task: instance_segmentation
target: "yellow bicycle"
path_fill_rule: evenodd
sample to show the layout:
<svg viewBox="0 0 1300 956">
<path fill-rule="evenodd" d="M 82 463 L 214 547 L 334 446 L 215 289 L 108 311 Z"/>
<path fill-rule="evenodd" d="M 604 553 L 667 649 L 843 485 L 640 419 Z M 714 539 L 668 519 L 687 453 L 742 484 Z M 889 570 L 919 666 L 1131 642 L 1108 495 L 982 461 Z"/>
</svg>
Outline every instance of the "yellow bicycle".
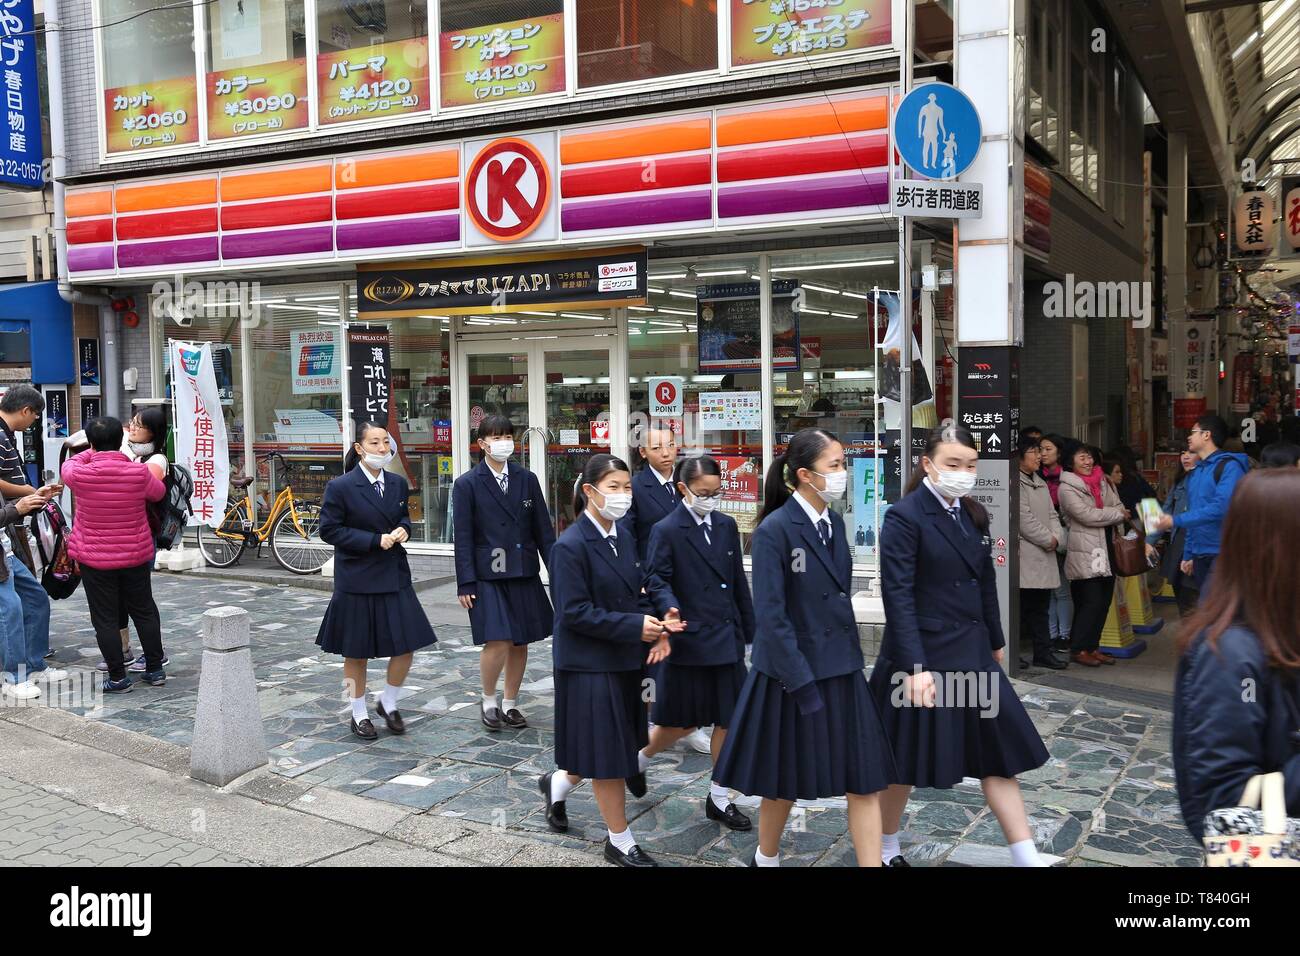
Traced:
<svg viewBox="0 0 1300 956">
<path fill-rule="evenodd" d="M 256 549 L 259 558 L 263 543 L 268 543 L 277 562 L 288 571 L 303 575 L 318 572 L 333 555 L 333 547 L 320 539 L 320 505 L 294 496 L 288 477 L 292 467 L 280 454 L 274 453 L 260 460 L 278 459 L 286 481 L 275 498 L 263 522 L 255 528 L 249 516 L 253 513 L 253 502 L 248 490 L 254 479 L 246 476 L 231 479 L 231 487 L 243 491 L 244 497 L 227 511 L 217 528 L 202 525 L 198 526 L 198 546 L 208 564 L 220 568 L 230 567 L 238 562 L 246 550 Z"/>
</svg>

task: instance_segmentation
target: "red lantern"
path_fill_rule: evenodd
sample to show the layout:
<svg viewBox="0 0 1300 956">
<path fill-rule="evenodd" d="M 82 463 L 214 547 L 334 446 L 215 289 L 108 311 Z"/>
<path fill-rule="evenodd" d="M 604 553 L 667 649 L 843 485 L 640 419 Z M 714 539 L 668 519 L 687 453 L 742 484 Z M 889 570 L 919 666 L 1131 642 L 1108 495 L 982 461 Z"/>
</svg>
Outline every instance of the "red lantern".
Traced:
<svg viewBox="0 0 1300 956">
<path fill-rule="evenodd" d="M 137 312 L 133 311 L 126 311 L 122 316 L 122 323 L 125 327 L 135 329 L 139 324 L 140 318 Z"/>
</svg>

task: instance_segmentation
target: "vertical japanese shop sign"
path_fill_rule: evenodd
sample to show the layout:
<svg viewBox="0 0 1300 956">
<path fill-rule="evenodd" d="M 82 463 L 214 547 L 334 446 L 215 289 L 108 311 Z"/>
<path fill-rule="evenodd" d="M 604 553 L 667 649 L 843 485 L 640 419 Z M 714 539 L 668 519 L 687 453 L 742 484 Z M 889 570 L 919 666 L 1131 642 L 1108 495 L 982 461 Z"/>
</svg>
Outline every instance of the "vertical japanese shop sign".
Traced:
<svg viewBox="0 0 1300 956">
<path fill-rule="evenodd" d="M 243 67 L 207 73 L 206 98 L 209 140 L 228 139 L 307 128 L 309 120 L 308 113 L 307 68 L 305 59 L 300 58 L 252 67 Z"/>
<path fill-rule="evenodd" d="M 391 349 L 389 332 L 385 330 L 370 330 L 356 328 L 348 330 L 348 349 L 350 412 L 354 422 L 375 422 L 387 427 L 393 407 L 391 400 Z"/>
<path fill-rule="evenodd" d="M 229 459 L 227 434 L 218 391 L 210 343 L 195 344 L 173 341 L 171 345 L 171 368 L 177 432 L 175 448 L 178 463 L 190 469 L 194 484 L 191 500 L 194 522 L 215 527 L 220 525 L 225 515 L 229 480 Z"/>
<path fill-rule="evenodd" d="M 0 132 L 0 181 L 30 188 L 41 188 L 43 184 L 43 149 L 37 73 L 37 47 L 34 26 L 33 0 L 5 0 L 0 6 L 0 68 L 3 72 L 5 99 L 4 127 Z"/>
<path fill-rule="evenodd" d="M 482 102 L 491 103 L 565 91 L 563 13 L 490 25 L 464 31 L 445 31 L 440 36 L 441 107 L 450 108 Z"/>
<path fill-rule="evenodd" d="M 429 46 L 427 37 L 417 37 L 317 56 L 319 121 L 321 125 L 405 115 L 430 110 L 429 75 Z"/>
<path fill-rule="evenodd" d="M 891 0 L 732 0 L 732 63 L 737 66 L 781 61 L 890 44 L 892 40 Z"/>
</svg>

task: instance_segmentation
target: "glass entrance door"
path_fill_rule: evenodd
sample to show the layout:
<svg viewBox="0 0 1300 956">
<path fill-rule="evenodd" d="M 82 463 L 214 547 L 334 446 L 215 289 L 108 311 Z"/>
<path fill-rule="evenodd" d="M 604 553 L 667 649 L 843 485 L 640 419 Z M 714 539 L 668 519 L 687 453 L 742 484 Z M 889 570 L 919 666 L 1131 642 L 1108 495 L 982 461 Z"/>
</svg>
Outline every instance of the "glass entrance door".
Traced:
<svg viewBox="0 0 1300 956">
<path fill-rule="evenodd" d="M 461 471 L 476 466 L 481 458 L 476 442 L 478 425 L 487 414 L 506 414 L 515 425 L 517 460 L 538 475 L 557 535 L 575 520 L 572 504 L 574 483 L 592 454 L 610 451 L 613 435 L 610 378 L 613 335 L 584 335 L 504 339 L 473 336 L 462 341 L 460 349 L 461 392 L 468 429 Z"/>
</svg>

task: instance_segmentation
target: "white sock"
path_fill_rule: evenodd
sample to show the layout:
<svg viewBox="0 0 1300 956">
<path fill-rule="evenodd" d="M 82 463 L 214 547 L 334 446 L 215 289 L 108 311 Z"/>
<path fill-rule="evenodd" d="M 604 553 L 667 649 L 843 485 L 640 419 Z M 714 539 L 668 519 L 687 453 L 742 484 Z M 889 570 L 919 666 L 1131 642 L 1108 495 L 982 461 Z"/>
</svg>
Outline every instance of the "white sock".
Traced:
<svg viewBox="0 0 1300 956">
<path fill-rule="evenodd" d="M 725 811 L 731 804 L 728 788 L 721 786 L 715 782 L 711 782 L 710 787 L 710 798 L 715 806 L 720 810 Z"/>
<path fill-rule="evenodd" d="M 568 774 L 558 770 L 552 773 L 550 787 L 552 802 L 557 802 L 564 801 L 572 790 L 576 785 L 569 780 Z"/>
<path fill-rule="evenodd" d="M 892 834 L 882 834 L 882 841 L 881 852 L 882 862 L 887 864 L 895 857 L 901 854 L 899 834 L 896 832 Z"/>
<path fill-rule="evenodd" d="M 645 773 L 651 762 L 651 758 L 647 756 L 643 749 L 637 753 L 638 765 L 639 773 Z"/>
<path fill-rule="evenodd" d="M 778 853 L 771 857 L 766 857 L 760 849 L 756 848 L 755 853 L 755 862 L 757 867 L 779 867 L 780 854 Z"/>
<path fill-rule="evenodd" d="M 633 836 L 629 827 L 620 833 L 616 833 L 611 830 L 607 831 L 610 841 L 617 849 L 626 854 L 633 848 L 637 846 L 636 840 Z"/>
<path fill-rule="evenodd" d="M 1049 865 L 1040 857 L 1032 838 L 1016 842 L 1009 846 L 1014 866 L 1019 867 L 1045 867 Z"/>
<path fill-rule="evenodd" d="M 384 688 L 380 695 L 380 700 L 386 712 L 390 713 L 396 710 L 401 689 L 400 685 L 397 686 L 386 683 Z"/>
<path fill-rule="evenodd" d="M 501 709 L 503 713 L 508 713 L 511 709 L 516 709 L 517 701 L 516 699 L 503 698 L 501 704 Z"/>
<path fill-rule="evenodd" d="M 368 718 L 365 694 L 356 698 L 352 698 L 351 702 L 353 719 L 358 722 Z"/>
<path fill-rule="evenodd" d="M 497 707 L 497 699 L 495 693 L 491 694 L 482 694 L 482 708 L 485 712 L 490 709 Z"/>
</svg>

